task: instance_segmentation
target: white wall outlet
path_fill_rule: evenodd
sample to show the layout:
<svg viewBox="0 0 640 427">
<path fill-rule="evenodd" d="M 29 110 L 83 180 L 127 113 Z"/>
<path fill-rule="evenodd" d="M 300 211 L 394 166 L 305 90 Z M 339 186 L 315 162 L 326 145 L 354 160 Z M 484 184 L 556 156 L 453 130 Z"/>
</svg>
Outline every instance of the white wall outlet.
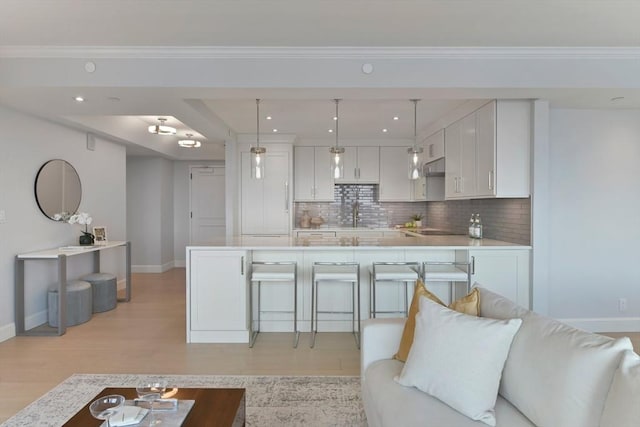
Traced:
<svg viewBox="0 0 640 427">
<path fill-rule="evenodd" d="M 6 222 L 6 212 L 3 208 L 1 211 L 0 209 L 0 224 Z"/>
<path fill-rule="evenodd" d="M 625 298 L 620 298 L 619 301 L 619 312 L 625 312 L 627 309 L 627 299 Z"/>
</svg>

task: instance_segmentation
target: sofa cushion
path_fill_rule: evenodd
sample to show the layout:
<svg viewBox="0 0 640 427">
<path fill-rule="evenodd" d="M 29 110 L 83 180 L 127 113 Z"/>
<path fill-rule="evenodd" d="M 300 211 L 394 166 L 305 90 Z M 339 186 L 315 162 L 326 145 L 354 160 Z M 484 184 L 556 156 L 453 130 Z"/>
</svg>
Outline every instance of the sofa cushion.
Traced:
<svg viewBox="0 0 640 427">
<path fill-rule="evenodd" d="M 415 317 L 419 310 L 419 300 L 420 296 L 426 297 L 444 306 L 445 304 L 434 294 L 427 290 L 422 280 L 418 280 L 416 283 L 412 300 L 398 350 L 394 358 L 401 361 L 406 361 L 414 339 L 415 321 Z M 451 303 L 450 308 L 463 313 L 476 316 L 478 315 L 480 307 L 479 294 L 475 288 L 470 294 Z"/>
<path fill-rule="evenodd" d="M 624 352 L 621 363 L 614 375 L 613 381 L 607 397 L 600 426 L 603 427 L 638 427 L 640 424 L 640 356 L 632 351 L 628 350 Z"/>
<path fill-rule="evenodd" d="M 623 351 L 632 348 L 630 340 L 626 338 L 617 340 L 576 329 L 552 319 L 541 316 L 532 311 L 523 316 L 523 324 L 514 339 L 509 356 L 505 364 L 500 390 L 501 394 L 537 425 L 560 427 L 597 427 L 602 414 L 606 397 L 615 371 L 619 364 Z"/>
<path fill-rule="evenodd" d="M 486 317 L 497 319 L 523 318 L 529 311 L 510 300 L 496 293 L 490 291 L 478 283 L 474 283 L 474 289 L 478 289 L 480 296 L 480 305 L 479 316 Z"/>
<path fill-rule="evenodd" d="M 396 360 L 387 359 L 373 362 L 366 371 L 366 375 L 363 379 L 362 388 L 363 400 L 367 416 L 367 422 L 370 427 L 441 427 L 445 426 L 466 427 L 477 427 L 485 425 L 481 422 L 472 420 L 433 397 L 415 388 L 402 386 L 393 381 L 393 378 L 401 373 L 404 364 Z M 530 427 L 534 426 L 530 421 L 505 399 L 499 396 L 496 402 L 495 408 L 497 427 Z"/>
<path fill-rule="evenodd" d="M 405 365 L 400 376 L 396 380 L 402 385 L 415 387 L 437 398 L 472 419 L 481 421 L 494 427 L 496 423 L 494 411 L 502 371 L 514 336 L 522 322 L 521 319 L 501 320 L 474 317 L 451 310 L 425 297 L 420 297 L 419 305 L 420 311 L 416 317 L 415 338 Z"/>
</svg>

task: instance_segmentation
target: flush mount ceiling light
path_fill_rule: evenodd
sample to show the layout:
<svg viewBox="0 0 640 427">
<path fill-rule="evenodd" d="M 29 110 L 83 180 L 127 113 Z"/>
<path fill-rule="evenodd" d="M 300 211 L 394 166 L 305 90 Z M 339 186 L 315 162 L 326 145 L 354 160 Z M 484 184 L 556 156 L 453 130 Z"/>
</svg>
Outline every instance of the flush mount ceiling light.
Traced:
<svg viewBox="0 0 640 427">
<path fill-rule="evenodd" d="M 252 178 L 257 179 L 264 179 L 264 156 L 266 152 L 266 148 L 259 145 L 259 119 L 260 115 L 259 111 L 260 99 L 256 99 L 256 146 L 250 148 L 251 158 L 251 174 Z"/>
<path fill-rule="evenodd" d="M 338 147 L 338 126 L 339 122 L 338 115 L 338 105 L 341 99 L 334 99 L 336 111 L 336 115 L 334 116 L 335 126 L 335 139 L 336 141 L 335 146 L 330 147 L 330 152 L 333 158 L 332 161 L 332 175 L 334 179 L 338 179 L 343 178 L 343 155 L 345 151 L 345 147 Z"/>
<path fill-rule="evenodd" d="M 201 142 L 192 138 L 193 134 L 189 133 L 186 133 L 186 139 L 179 140 L 178 143 L 180 147 L 189 148 L 197 148 L 201 147 Z"/>
<path fill-rule="evenodd" d="M 173 127 L 165 125 L 167 118 L 158 118 L 159 124 L 148 126 L 148 132 L 153 134 L 164 135 L 175 135 L 177 130 Z"/>
<path fill-rule="evenodd" d="M 414 146 L 408 149 L 409 159 L 409 180 L 416 180 L 420 178 L 421 174 L 421 166 L 419 153 L 420 155 L 423 151 L 423 148 L 417 146 L 417 104 L 420 99 L 413 99 L 410 101 L 414 103 Z"/>
</svg>

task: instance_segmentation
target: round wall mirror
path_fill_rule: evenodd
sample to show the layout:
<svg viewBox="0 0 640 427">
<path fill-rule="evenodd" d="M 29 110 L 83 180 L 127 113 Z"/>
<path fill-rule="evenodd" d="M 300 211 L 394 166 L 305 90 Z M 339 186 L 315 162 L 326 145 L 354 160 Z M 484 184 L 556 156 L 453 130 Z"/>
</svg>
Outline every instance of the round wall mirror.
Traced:
<svg viewBox="0 0 640 427">
<path fill-rule="evenodd" d="M 74 167 L 69 163 L 63 160 L 55 159 L 47 162 L 42 166 L 38 172 L 35 183 L 35 196 L 39 207 L 43 214 L 52 220 L 57 213 L 64 217 L 76 213 L 81 201 L 82 193 L 80 178 Z"/>
</svg>

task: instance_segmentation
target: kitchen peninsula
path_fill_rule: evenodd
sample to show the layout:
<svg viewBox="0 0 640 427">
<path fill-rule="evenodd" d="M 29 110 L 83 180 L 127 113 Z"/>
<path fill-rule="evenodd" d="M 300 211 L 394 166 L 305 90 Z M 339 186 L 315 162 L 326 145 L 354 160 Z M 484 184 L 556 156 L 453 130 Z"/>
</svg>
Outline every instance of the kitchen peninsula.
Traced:
<svg viewBox="0 0 640 427">
<path fill-rule="evenodd" d="M 295 261 L 297 265 L 298 287 L 298 324 L 301 332 L 310 331 L 311 283 L 311 270 L 314 262 L 358 262 L 360 266 L 360 286 L 361 318 L 369 318 L 369 268 L 373 262 L 426 261 L 447 261 L 470 262 L 472 267 L 471 283 L 478 282 L 528 308 L 530 299 L 530 281 L 529 277 L 530 247 L 491 239 L 472 239 L 466 236 L 456 235 L 421 236 L 415 233 L 406 233 L 393 230 L 341 229 L 350 235 L 338 237 L 330 232 L 319 235 L 304 235 L 300 237 L 280 237 L 260 236 L 223 238 L 205 246 L 190 246 L 186 248 L 187 270 L 187 343 L 249 343 L 249 299 L 251 263 L 257 261 Z M 293 305 L 293 294 L 290 283 L 271 282 L 262 289 L 262 310 L 260 330 L 266 332 L 291 332 L 291 313 L 269 313 L 269 311 L 289 311 Z M 351 288 L 340 283 L 328 283 L 322 287 L 324 311 L 345 311 L 351 308 Z M 401 307 L 404 294 L 401 286 L 378 286 L 377 305 L 380 309 Z M 319 331 L 351 331 L 351 316 L 334 314 L 319 319 Z M 446 302 L 448 296 L 448 286 L 435 284 L 429 287 Z"/>
</svg>

